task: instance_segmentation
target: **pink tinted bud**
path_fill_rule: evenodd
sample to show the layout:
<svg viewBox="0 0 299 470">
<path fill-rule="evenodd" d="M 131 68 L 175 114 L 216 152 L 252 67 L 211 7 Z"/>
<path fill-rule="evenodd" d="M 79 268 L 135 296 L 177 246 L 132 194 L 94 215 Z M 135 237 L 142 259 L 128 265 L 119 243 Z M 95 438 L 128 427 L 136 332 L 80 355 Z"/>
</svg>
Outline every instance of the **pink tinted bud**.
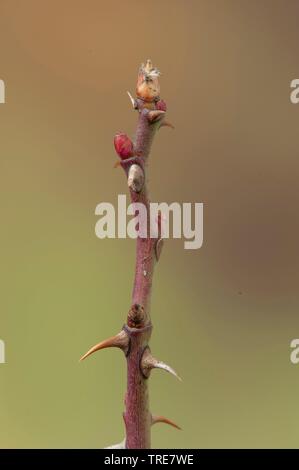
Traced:
<svg viewBox="0 0 299 470">
<path fill-rule="evenodd" d="M 133 156 L 133 144 L 129 137 L 124 133 L 117 133 L 114 138 L 114 143 L 115 149 L 117 153 L 121 159 L 125 159 L 129 158 Z"/>
<path fill-rule="evenodd" d="M 156 109 L 159 110 L 166 112 L 167 108 L 166 102 L 163 100 L 159 100 L 156 104 Z"/>
</svg>

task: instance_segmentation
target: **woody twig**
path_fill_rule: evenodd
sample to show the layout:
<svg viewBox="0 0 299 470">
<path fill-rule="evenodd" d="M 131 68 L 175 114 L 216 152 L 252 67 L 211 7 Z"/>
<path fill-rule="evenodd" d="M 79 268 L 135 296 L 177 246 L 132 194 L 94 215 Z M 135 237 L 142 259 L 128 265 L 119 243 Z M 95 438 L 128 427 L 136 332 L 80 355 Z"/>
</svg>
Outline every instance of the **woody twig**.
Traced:
<svg viewBox="0 0 299 470">
<path fill-rule="evenodd" d="M 133 286 L 132 303 L 127 316 L 127 320 L 120 333 L 100 343 L 89 350 L 81 359 L 85 358 L 94 352 L 109 347 L 117 347 L 123 350 L 127 361 L 127 389 L 125 399 L 125 411 L 123 416 L 126 430 L 126 436 L 124 442 L 112 448 L 142 449 L 151 447 L 151 426 L 156 423 L 165 423 L 180 429 L 174 422 L 162 416 L 153 416 L 150 411 L 149 402 L 148 380 L 153 369 L 157 368 L 168 372 L 179 378 L 175 371 L 168 365 L 154 358 L 149 347 L 149 342 L 152 332 L 152 324 L 150 314 L 150 305 L 154 268 L 160 257 L 164 239 L 161 236 L 161 218 L 157 219 L 158 229 L 155 231 L 147 230 L 147 237 L 137 236 L 135 277 Z M 138 120 L 134 144 L 124 132 L 116 134 L 114 141 L 116 151 L 120 159 L 119 163 L 122 167 L 126 175 L 132 203 L 140 203 L 145 206 L 147 215 L 146 220 L 139 220 L 139 224 L 146 223 L 148 229 L 151 223 L 147 173 L 147 169 L 151 145 L 158 129 L 164 126 L 172 126 L 165 120 L 166 110 L 166 102 L 160 99 L 159 71 L 153 67 L 149 60 L 139 68 L 135 99 L 128 93 L 133 109 L 138 112 Z"/>
</svg>

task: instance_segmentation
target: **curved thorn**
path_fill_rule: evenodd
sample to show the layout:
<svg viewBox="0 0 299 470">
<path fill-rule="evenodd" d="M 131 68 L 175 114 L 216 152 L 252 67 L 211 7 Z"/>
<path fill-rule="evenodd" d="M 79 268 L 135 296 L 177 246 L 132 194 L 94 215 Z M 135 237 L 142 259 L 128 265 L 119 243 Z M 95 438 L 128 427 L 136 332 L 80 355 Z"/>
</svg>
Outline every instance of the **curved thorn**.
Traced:
<svg viewBox="0 0 299 470">
<path fill-rule="evenodd" d="M 173 126 L 170 122 L 163 120 L 161 123 L 160 127 L 169 127 L 173 129 L 175 129 L 174 124 Z"/>
<path fill-rule="evenodd" d="M 148 378 L 152 369 L 157 368 L 162 369 L 168 372 L 174 376 L 179 380 L 182 381 L 181 377 L 177 374 L 175 370 L 163 362 L 158 360 L 152 356 L 150 351 L 148 347 L 144 352 L 142 357 L 141 360 L 141 368 L 143 375 L 147 378 Z"/>
<path fill-rule="evenodd" d="M 164 239 L 163 238 L 159 238 L 156 243 L 155 248 L 156 260 L 159 261 L 161 254 L 164 243 Z"/>
<path fill-rule="evenodd" d="M 126 442 L 125 444 L 125 438 L 123 441 L 115 445 L 109 446 L 104 449 L 123 449 L 127 448 L 125 446 Z"/>
<path fill-rule="evenodd" d="M 147 113 L 147 117 L 150 122 L 156 122 L 160 120 L 166 114 L 165 111 L 159 110 L 152 110 Z"/>
<path fill-rule="evenodd" d="M 80 359 L 80 361 L 82 361 L 89 356 L 95 352 L 100 350 L 103 349 L 111 347 L 117 347 L 123 350 L 125 354 L 127 353 L 129 345 L 129 339 L 127 334 L 123 329 L 120 333 L 101 342 L 94 346 L 85 353 Z"/>
<path fill-rule="evenodd" d="M 137 109 L 137 105 L 136 101 L 132 96 L 128 90 L 127 93 L 131 102 L 133 109 Z"/>
<path fill-rule="evenodd" d="M 182 381 L 181 377 L 179 376 L 173 368 L 169 366 L 165 363 L 157 360 L 156 364 L 155 364 L 154 368 L 159 368 L 164 370 L 168 372 L 174 376 L 180 381 Z"/>
<path fill-rule="evenodd" d="M 179 430 L 181 430 L 183 429 L 176 424 L 176 423 L 169 419 L 163 416 L 152 416 L 152 425 L 153 425 L 157 423 L 164 423 L 169 425 Z"/>
</svg>

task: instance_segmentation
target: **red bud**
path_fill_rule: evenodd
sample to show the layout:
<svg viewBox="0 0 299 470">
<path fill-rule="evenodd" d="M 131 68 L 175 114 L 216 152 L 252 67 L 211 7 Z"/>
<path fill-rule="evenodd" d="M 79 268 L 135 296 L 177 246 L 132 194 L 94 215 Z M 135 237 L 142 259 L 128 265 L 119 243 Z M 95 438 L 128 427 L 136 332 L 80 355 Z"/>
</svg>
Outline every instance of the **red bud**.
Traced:
<svg viewBox="0 0 299 470">
<path fill-rule="evenodd" d="M 115 135 L 114 139 L 114 143 L 115 149 L 117 153 L 121 159 L 126 159 L 132 157 L 134 153 L 133 150 L 133 144 L 129 137 L 124 133 L 119 133 Z"/>
<path fill-rule="evenodd" d="M 163 100 L 159 100 L 156 104 L 156 109 L 159 110 L 166 112 L 167 108 L 166 102 Z"/>
</svg>

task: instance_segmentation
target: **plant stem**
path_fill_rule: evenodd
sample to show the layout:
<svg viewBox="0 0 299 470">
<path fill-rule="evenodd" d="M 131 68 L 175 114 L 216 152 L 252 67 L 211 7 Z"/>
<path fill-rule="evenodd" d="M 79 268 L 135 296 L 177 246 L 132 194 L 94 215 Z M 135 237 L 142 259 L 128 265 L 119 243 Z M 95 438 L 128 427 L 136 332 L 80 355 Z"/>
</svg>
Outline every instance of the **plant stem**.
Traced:
<svg viewBox="0 0 299 470">
<path fill-rule="evenodd" d="M 137 241 L 135 275 L 132 299 L 132 305 L 125 330 L 130 338 L 130 347 L 127 359 L 127 389 L 125 402 L 126 408 L 124 415 L 126 430 L 126 448 L 150 448 L 151 442 L 151 428 L 152 420 L 149 408 L 148 380 L 144 375 L 141 368 L 141 358 L 148 345 L 152 330 L 150 315 L 150 306 L 152 282 L 156 258 L 155 249 L 157 238 L 150 238 L 150 202 L 148 193 L 147 174 L 147 165 L 151 144 L 157 127 L 157 123 L 149 123 L 147 116 L 147 110 L 140 110 L 136 133 L 135 150 L 137 154 L 142 155 L 143 168 L 144 174 L 144 183 L 141 191 L 137 192 L 130 188 L 131 201 L 141 203 L 147 208 L 147 238 L 137 237 Z M 128 166 L 124 162 L 123 167 L 128 171 Z"/>
<path fill-rule="evenodd" d="M 152 331 L 152 325 L 150 315 L 150 307 L 152 284 L 155 264 L 159 259 L 163 243 L 161 235 L 161 219 L 157 213 L 156 227 L 153 228 L 152 214 L 150 208 L 147 173 L 148 161 L 152 142 L 156 132 L 162 126 L 174 127 L 164 120 L 166 108 L 166 103 L 159 98 L 160 87 L 158 80 L 159 73 L 148 59 L 146 66 L 142 65 L 139 71 L 136 91 L 138 99 L 133 99 L 129 93 L 133 107 L 138 110 L 139 114 L 134 145 L 125 133 L 118 133 L 114 140 L 115 149 L 122 160 L 121 165 L 126 174 L 132 203 L 141 204 L 146 211 L 146 219 L 140 216 L 137 204 L 134 217 L 138 219 L 139 228 L 137 237 L 135 275 L 132 297 L 132 303 L 128 314 L 127 321 L 120 333 L 92 347 L 81 359 L 81 361 L 96 351 L 110 347 L 117 347 L 123 350 L 127 359 L 127 389 L 126 393 L 124 419 L 126 430 L 126 438 L 124 442 L 110 448 L 142 449 L 151 447 L 151 426 L 156 423 L 165 423 L 180 429 L 174 422 L 162 416 L 152 416 L 149 407 L 148 379 L 153 368 L 163 369 L 179 378 L 175 371 L 170 367 L 152 356 L 149 347 L 149 342 Z"/>
</svg>

